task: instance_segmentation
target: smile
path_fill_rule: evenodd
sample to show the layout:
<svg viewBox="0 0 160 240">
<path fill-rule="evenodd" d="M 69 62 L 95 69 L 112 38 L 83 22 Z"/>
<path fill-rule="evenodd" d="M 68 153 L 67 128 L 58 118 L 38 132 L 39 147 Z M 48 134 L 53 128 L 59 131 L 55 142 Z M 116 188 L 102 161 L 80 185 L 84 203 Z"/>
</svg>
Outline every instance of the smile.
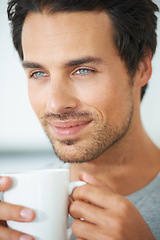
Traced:
<svg viewBox="0 0 160 240">
<path fill-rule="evenodd" d="M 78 134 L 85 128 L 90 124 L 91 120 L 89 121 L 74 121 L 56 122 L 56 121 L 51 123 L 50 125 L 52 128 L 52 130 L 57 137 L 63 138 L 70 137 L 74 136 Z"/>
</svg>

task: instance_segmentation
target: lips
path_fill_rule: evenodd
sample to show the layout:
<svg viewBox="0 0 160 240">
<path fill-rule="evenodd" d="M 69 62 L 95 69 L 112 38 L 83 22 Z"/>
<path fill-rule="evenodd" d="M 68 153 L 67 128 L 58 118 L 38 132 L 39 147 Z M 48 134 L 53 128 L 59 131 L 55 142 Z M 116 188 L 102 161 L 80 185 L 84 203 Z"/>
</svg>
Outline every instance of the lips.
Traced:
<svg viewBox="0 0 160 240">
<path fill-rule="evenodd" d="M 78 121 L 72 120 L 74 121 L 64 121 L 66 122 L 59 121 L 55 121 L 50 124 L 54 133 L 57 137 L 65 138 L 66 137 L 71 137 L 79 133 L 90 124 L 91 121 Z"/>
</svg>

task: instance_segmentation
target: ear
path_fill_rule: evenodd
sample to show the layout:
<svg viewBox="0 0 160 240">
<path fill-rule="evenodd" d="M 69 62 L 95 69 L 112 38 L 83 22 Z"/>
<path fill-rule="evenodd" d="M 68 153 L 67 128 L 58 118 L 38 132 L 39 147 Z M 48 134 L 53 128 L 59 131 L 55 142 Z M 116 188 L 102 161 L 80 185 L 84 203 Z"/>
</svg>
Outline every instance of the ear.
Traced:
<svg viewBox="0 0 160 240">
<path fill-rule="evenodd" d="M 152 65 L 151 63 L 152 59 L 152 55 L 151 50 L 146 50 L 146 51 L 143 58 L 141 60 L 138 65 L 138 68 L 136 74 L 137 76 L 136 81 L 136 85 L 139 87 L 144 87 L 142 86 L 146 85 L 150 78 L 152 74 Z"/>
</svg>

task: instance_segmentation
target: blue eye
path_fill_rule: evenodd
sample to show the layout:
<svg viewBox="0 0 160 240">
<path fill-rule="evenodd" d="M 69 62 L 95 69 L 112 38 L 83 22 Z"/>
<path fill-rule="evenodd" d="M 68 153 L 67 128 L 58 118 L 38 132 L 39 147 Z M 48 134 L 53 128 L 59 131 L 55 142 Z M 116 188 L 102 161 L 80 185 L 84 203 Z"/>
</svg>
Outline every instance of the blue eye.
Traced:
<svg viewBox="0 0 160 240">
<path fill-rule="evenodd" d="M 85 75 L 92 71 L 93 70 L 85 69 L 78 69 L 80 70 L 76 71 L 76 74 L 79 75 Z"/>
<path fill-rule="evenodd" d="M 31 77 L 38 78 L 44 78 L 50 76 L 48 74 L 40 71 L 36 71 L 38 72 L 34 72 L 31 76 Z"/>
</svg>

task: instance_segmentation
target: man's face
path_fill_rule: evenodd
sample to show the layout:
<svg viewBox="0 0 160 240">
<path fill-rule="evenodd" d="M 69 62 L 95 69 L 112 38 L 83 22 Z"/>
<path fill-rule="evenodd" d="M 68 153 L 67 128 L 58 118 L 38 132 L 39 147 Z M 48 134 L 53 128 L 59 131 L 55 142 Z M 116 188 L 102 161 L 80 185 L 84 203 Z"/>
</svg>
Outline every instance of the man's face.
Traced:
<svg viewBox="0 0 160 240">
<path fill-rule="evenodd" d="M 37 13 L 29 14 L 26 19 L 23 27 L 22 38 L 22 44 L 24 56 L 24 64 L 28 79 L 28 87 L 30 102 L 45 131 L 50 139 L 59 158 L 64 161 L 73 162 L 81 162 L 93 160 L 106 153 L 107 149 L 122 138 L 128 130 L 132 116 L 133 104 L 133 88 L 130 83 L 131 80 L 129 76 L 125 65 L 119 56 L 118 52 L 114 46 L 112 25 L 108 16 L 103 12 L 99 13 L 93 12 L 77 12 L 73 13 L 58 13 L 51 15 Z"/>
</svg>

